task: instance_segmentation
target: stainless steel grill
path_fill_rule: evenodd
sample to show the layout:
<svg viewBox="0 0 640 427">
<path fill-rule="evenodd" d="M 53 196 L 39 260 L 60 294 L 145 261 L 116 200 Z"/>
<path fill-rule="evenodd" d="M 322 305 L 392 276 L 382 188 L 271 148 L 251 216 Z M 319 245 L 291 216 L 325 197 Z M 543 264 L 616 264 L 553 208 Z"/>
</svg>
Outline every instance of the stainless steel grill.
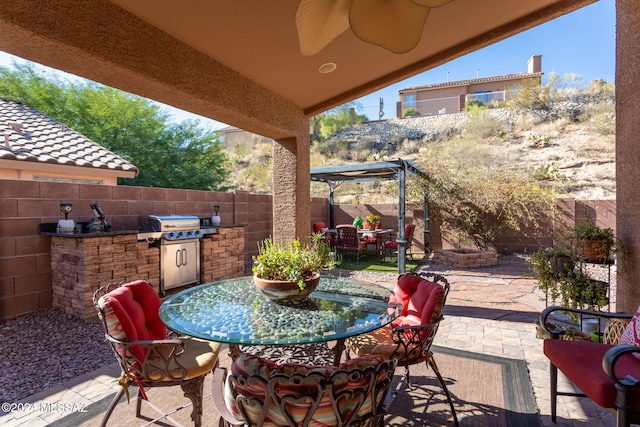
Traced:
<svg viewBox="0 0 640 427">
<path fill-rule="evenodd" d="M 174 215 L 164 216 L 150 215 L 139 217 L 138 222 L 139 228 L 138 239 L 153 243 L 159 239 L 160 245 L 160 282 L 159 287 L 161 295 L 165 296 L 166 290 L 186 285 L 200 283 L 200 239 L 204 236 L 200 226 L 200 218 L 193 216 L 184 216 Z"/>
</svg>

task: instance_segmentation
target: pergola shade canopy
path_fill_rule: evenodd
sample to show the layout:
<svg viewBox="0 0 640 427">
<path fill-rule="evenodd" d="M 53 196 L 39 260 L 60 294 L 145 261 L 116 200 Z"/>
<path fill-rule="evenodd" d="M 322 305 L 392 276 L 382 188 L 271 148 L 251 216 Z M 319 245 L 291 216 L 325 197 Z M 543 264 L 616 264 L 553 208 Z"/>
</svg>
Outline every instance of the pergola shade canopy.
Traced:
<svg viewBox="0 0 640 427">
<path fill-rule="evenodd" d="M 398 233 L 397 237 L 398 247 L 398 273 L 404 273 L 406 268 L 405 213 L 405 198 L 406 178 L 407 174 L 414 175 L 425 175 L 422 171 L 412 164 L 412 160 L 399 159 L 394 161 L 373 162 L 315 168 L 311 169 L 310 176 L 312 181 L 328 183 L 330 190 L 329 194 L 330 214 L 329 222 L 332 229 L 335 225 L 334 216 L 334 190 L 342 183 L 347 181 L 356 182 L 372 181 L 380 179 L 389 180 L 398 180 L 399 198 L 398 223 Z M 425 194 L 424 218 L 425 222 L 425 239 L 428 239 L 428 218 L 427 195 Z M 425 250 L 428 250 L 428 240 L 425 240 Z"/>
<path fill-rule="evenodd" d="M 422 174 L 422 172 L 412 164 L 412 160 L 405 160 L 401 159 L 396 161 L 385 161 L 323 167 L 315 168 L 311 168 L 311 180 L 328 183 L 349 181 L 360 182 L 381 179 L 387 180 L 396 179 L 399 171 L 404 167 L 410 174 Z"/>
</svg>

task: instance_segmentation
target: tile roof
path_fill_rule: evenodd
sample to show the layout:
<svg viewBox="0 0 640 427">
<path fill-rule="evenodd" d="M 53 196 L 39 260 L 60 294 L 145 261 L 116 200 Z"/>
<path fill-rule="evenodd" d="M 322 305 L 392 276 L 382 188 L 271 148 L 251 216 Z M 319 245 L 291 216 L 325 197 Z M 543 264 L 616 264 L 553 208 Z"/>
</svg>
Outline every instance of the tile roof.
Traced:
<svg viewBox="0 0 640 427">
<path fill-rule="evenodd" d="M 39 111 L 20 103 L 0 98 L 0 160 L 11 160 L 103 169 L 115 171 L 133 172 L 137 175 L 138 170 L 136 166 L 79 133 Z"/>
<path fill-rule="evenodd" d="M 524 73 L 519 73 L 497 76 L 455 81 L 431 84 L 404 88 L 397 91 L 400 92 L 419 90 L 424 90 L 449 87 L 465 86 L 473 84 L 501 81 L 519 79 L 538 77 L 542 76 L 542 72 L 533 73 L 523 72 Z"/>
</svg>

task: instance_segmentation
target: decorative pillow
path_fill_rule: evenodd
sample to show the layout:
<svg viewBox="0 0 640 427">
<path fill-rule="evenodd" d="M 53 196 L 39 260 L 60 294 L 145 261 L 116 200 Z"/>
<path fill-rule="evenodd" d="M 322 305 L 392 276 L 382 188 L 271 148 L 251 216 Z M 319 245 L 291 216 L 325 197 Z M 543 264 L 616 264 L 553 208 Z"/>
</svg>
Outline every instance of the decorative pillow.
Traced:
<svg viewBox="0 0 640 427">
<path fill-rule="evenodd" d="M 640 346 L 640 306 L 620 338 L 619 343 L 621 345 L 625 345 Z M 640 358 L 640 353 L 633 353 L 634 357 Z"/>
</svg>

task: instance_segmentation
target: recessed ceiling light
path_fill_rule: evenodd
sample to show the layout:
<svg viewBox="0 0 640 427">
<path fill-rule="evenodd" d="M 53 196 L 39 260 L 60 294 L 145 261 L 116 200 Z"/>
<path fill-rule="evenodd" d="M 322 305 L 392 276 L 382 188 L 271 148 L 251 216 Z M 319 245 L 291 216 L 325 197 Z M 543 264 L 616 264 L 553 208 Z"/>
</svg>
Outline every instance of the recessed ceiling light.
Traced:
<svg viewBox="0 0 640 427">
<path fill-rule="evenodd" d="M 337 67 L 338 66 L 334 63 L 325 63 L 319 67 L 319 72 L 324 74 L 333 72 Z"/>
</svg>

